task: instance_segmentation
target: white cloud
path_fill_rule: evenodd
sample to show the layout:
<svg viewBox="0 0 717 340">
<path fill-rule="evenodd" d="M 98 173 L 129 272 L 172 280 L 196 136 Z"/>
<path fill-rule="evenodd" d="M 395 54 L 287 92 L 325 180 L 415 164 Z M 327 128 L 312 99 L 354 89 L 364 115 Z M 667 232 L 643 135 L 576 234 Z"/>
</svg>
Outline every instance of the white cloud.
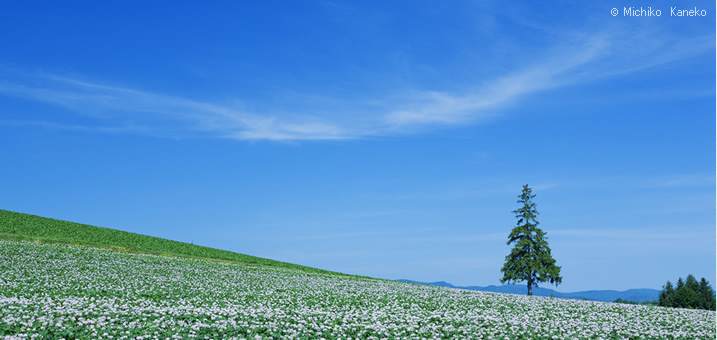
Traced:
<svg viewBox="0 0 717 340">
<path fill-rule="evenodd" d="M 601 39 L 595 39 L 578 48 L 568 51 L 560 51 L 526 69 L 496 79 L 466 94 L 460 94 L 436 92 L 417 92 L 410 97 L 406 106 L 389 112 L 385 120 L 390 124 L 401 126 L 429 124 L 455 124 L 490 117 L 494 110 L 510 104 L 523 95 L 569 84 L 576 81 L 564 75 L 570 71 L 593 60 L 604 45 Z"/>
<path fill-rule="evenodd" d="M 655 229 L 571 229 L 553 230 L 549 231 L 549 235 L 589 240 L 592 242 L 598 239 L 603 239 L 618 240 L 634 242 L 652 240 L 650 241 L 660 240 L 671 241 L 689 239 L 697 240 L 709 235 L 711 232 L 713 235 L 714 228 L 710 227 L 699 228 L 689 227 L 677 227 L 672 230 Z"/>
<path fill-rule="evenodd" d="M 659 178 L 653 179 L 646 181 L 645 185 L 652 187 L 657 187 L 661 188 L 670 187 L 690 187 L 710 185 L 715 185 L 715 175 L 699 174 L 692 174 L 690 175 L 686 175 L 666 177 Z"/>
<path fill-rule="evenodd" d="M 714 41 L 701 37 L 693 38 L 690 45 L 681 44 L 678 52 L 664 48 L 669 39 L 659 43 L 643 44 L 637 49 L 633 39 L 601 33 L 582 40 L 582 44 L 559 45 L 545 52 L 530 65 L 512 73 L 492 79 L 476 80 L 480 85 L 460 91 L 410 91 L 386 95 L 390 100 L 359 98 L 349 102 L 340 98 L 333 101 L 343 103 L 334 109 L 331 105 L 312 108 L 288 114 L 277 112 L 271 106 L 256 110 L 246 110 L 240 105 L 203 101 L 123 87 L 112 86 L 44 73 L 24 73 L 14 70 L 0 69 L 0 75 L 12 73 L 13 80 L 0 81 L 0 93 L 56 105 L 97 120 L 96 124 L 103 127 L 70 125 L 54 122 L 32 122 L 42 126 L 103 131 L 126 132 L 177 137 L 199 134 L 204 136 L 245 140 L 274 140 L 279 141 L 352 139 L 414 132 L 439 126 L 473 124 L 498 115 L 506 106 L 513 105 L 524 95 L 559 87 L 627 73 L 689 57 L 711 49 Z M 369 109 L 364 105 L 367 100 L 373 103 Z M 350 114 L 343 112 L 348 107 Z"/>
</svg>

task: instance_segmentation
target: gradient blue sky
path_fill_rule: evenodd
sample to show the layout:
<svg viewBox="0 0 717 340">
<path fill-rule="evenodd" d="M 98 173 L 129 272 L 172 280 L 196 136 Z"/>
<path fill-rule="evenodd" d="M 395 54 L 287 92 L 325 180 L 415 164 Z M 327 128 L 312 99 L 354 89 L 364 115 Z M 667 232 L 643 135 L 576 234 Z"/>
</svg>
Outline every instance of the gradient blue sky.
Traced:
<svg viewBox="0 0 717 340">
<path fill-rule="evenodd" d="M 167 238 L 330 270 L 390 279 L 443 280 L 459 285 L 498 285 L 505 256 L 509 253 L 507 235 L 517 222 L 512 212 L 523 183 L 533 188 L 541 222 L 565 281 L 557 290 L 656 288 L 691 273 L 715 283 L 715 92 L 715 1 L 622 1 L 301 1 L 149 2 L 141 1 L 14 1 L 3 4 L 0 16 L 0 140 L 0 208 Z M 662 17 L 624 17 L 623 6 L 649 6 L 662 10 Z M 707 17 L 670 18 L 670 7 L 706 9 Z"/>
</svg>

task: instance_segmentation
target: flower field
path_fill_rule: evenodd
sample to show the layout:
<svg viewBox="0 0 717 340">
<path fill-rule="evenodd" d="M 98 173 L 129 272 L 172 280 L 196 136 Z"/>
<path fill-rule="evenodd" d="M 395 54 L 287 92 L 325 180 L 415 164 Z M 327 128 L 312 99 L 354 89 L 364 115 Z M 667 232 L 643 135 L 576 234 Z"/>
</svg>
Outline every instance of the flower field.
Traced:
<svg viewBox="0 0 717 340">
<path fill-rule="evenodd" d="M 94 248 L 9 241 L 0 241 L 0 339 L 40 338 L 125 339 L 225 338 L 248 339 L 286 338 L 351 338 L 355 339 L 408 338 L 478 338 L 515 339 L 602 338 L 663 339 L 678 338 L 715 339 L 715 311 L 671 309 L 658 307 L 484 293 L 320 273 L 312 273 L 280 268 L 261 268 L 188 259 L 126 253 Z"/>
</svg>

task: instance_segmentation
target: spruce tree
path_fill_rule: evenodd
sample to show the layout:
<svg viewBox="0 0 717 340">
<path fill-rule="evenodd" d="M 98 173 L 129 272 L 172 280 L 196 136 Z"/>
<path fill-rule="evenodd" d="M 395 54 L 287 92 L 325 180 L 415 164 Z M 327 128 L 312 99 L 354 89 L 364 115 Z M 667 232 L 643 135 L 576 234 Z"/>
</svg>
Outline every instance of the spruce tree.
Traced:
<svg viewBox="0 0 717 340">
<path fill-rule="evenodd" d="M 523 206 L 513 212 L 518 220 L 517 226 L 511 232 L 507 244 L 516 243 L 509 255 L 505 257 L 506 262 L 501 270 L 504 274 L 501 283 L 514 283 L 527 281 L 528 295 L 532 295 L 532 287 L 537 287 L 539 281 L 557 285 L 563 281 L 560 272 L 561 267 L 555 265 L 556 260 L 552 258 L 551 251 L 547 241 L 546 233 L 538 227 L 536 204 L 531 201 L 536 196 L 531 194 L 533 190 L 526 184 L 523 189 L 518 201 Z"/>
<path fill-rule="evenodd" d="M 715 293 L 711 286 L 710 286 L 708 281 L 703 277 L 699 284 L 699 289 L 700 299 L 702 303 L 700 307 L 701 309 L 710 310 L 715 310 L 715 303 L 716 305 L 715 297 Z"/>
<path fill-rule="evenodd" d="M 673 286 L 671 282 L 669 281 L 668 280 L 665 286 L 663 286 L 663 290 L 659 293 L 659 298 L 658 303 L 660 306 L 669 307 L 673 307 L 674 303 L 674 297 L 675 291 Z"/>
</svg>

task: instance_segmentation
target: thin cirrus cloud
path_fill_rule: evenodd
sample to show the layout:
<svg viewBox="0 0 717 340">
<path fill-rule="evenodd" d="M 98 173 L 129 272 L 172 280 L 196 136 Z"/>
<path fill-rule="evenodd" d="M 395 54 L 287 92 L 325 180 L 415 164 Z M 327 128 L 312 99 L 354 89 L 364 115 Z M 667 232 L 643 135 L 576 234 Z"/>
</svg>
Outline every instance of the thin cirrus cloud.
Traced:
<svg viewBox="0 0 717 340">
<path fill-rule="evenodd" d="M 450 93 L 432 92 L 424 92 L 415 94 L 409 104 L 411 108 L 395 110 L 389 113 L 386 118 L 387 122 L 402 126 L 428 124 L 456 124 L 486 117 L 491 110 L 499 108 L 518 98 L 522 95 L 567 85 L 575 82 L 588 80 L 588 76 L 578 80 L 569 76 L 570 71 L 577 69 L 597 59 L 606 48 L 604 40 L 598 37 L 586 41 L 578 48 L 566 51 L 560 50 L 555 52 L 543 61 L 535 64 L 528 68 L 490 81 L 485 85 L 466 94 L 460 95 Z"/>
<path fill-rule="evenodd" d="M 112 128 L 61 124 L 52 122 L 8 122 L 13 124 L 32 125 L 60 129 L 129 132 L 179 137 L 191 134 L 203 134 L 215 137 L 254 140 L 266 139 L 273 140 L 334 139 L 348 138 L 349 133 L 336 126 L 324 122 L 307 119 L 293 121 L 277 117 L 247 112 L 229 106 L 127 88 L 117 87 L 77 80 L 44 73 L 24 74 L 19 76 L 32 85 L 19 84 L 15 82 L 0 82 L 0 93 L 11 96 L 29 99 L 56 105 L 88 117 L 114 124 Z"/>
<path fill-rule="evenodd" d="M 46 73 L 33 73 L 4 69 L 5 80 L 0 79 L 0 94 L 57 105 L 97 121 L 94 125 L 71 124 L 46 121 L 5 121 L 1 123 L 39 126 L 50 128 L 182 137 L 195 135 L 243 140 L 266 140 L 283 141 L 351 139 L 409 133 L 430 129 L 437 126 L 474 124 L 499 113 L 501 109 L 513 103 L 527 94 L 631 72 L 689 57 L 711 49 L 713 44 L 703 37 L 696 37 L 690 47 L 686 46 L 678 52 L 660 52 L 665 42 L 650 45 L 649 49 L 627 49 L 624 40 L 615 43 L 614 35 L 596 34 L 577 45 L 558 47 L 544 54 L 544 58 L 523 69 L 492 79 L 483 79 L 480 86 L 454 92 L 406 90 L 391 95 L 389 100 L 378 100 L 370 110 L 358 109 L 349 116 L 325 107 L 318 109 L 307 108 L 312 114 L 292 113 L 288 114 L 274 113 L 270 107 L 260 111 L 249 111 L 236 106 L 78 80 Z M 651 60 L 640 59 L 640 65 L 624 62 L 626 53 L 636 57 L 651 55 Z"/>
</svg>

